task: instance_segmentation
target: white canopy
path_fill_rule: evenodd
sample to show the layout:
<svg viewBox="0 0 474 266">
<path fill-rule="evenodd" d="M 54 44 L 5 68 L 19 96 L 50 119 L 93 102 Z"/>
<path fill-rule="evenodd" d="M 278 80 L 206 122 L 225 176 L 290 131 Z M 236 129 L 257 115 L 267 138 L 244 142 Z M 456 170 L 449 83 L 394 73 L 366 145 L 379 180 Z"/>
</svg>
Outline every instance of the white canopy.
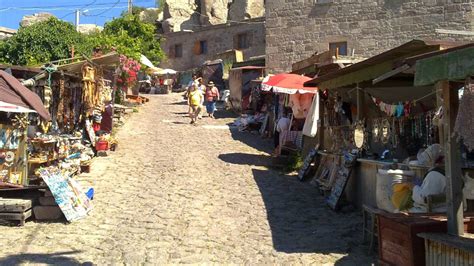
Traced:
<svg viewBox="0 0 474 266">
<path fill-rule="evenodd" d="M 23 113 L 33 113 L 37 111 L 35 111 L 27 108 L 12 104 L 1 101 L 0 102 L 0 111 L 3 112 Z"/>
<path fill-rule="evenodd" d="M 152 62 L 145 56 L 142 54 L 140 57 L 140 61 L 142 64 L 148 66 L 146 67 L 154 68 L 154 66 Z"/>
</svg>

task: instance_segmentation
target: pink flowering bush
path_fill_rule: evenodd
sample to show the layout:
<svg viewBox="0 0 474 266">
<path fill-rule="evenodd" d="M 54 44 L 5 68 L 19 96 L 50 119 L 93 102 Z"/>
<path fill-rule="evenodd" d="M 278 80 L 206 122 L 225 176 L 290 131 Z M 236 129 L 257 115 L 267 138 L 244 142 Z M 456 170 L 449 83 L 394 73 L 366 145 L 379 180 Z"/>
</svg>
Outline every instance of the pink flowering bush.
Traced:
<svg viewBox="0 0 474 266">
<path fill-rule="evenodd" d="M 129 88 L 133 86 L 137 81 L 137 75 L 140 70 L 141 66 L 139 62 L 133 59 L 129 58 L 124 55 L 120 55 L 120 70 L 119 75 L 117 81 L 117 85 L 125 91 Z"/>
</svg>

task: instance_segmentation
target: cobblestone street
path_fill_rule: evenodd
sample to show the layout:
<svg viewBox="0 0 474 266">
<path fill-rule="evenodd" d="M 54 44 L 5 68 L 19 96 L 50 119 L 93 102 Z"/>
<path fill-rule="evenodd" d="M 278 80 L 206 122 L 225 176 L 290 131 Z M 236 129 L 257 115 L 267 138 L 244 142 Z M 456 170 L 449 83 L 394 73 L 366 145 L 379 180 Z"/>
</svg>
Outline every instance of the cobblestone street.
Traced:
<svg viewBox="0 0 474 266">
<path fill-rule="evenodd" d="M 182 263 L 283 264 L 319 264 L 368 265 L 374 258 L 367 256 L 367 246 L 362 245 L 362 219 L 359 212 L 335 213 L 328 208 L 317 191 L 307 183 L 300 183 L 295 176 L 284 175 L 269 169 L 272 142 L 246 132 L 239 132 L 226 126 L 234 118 L 219 118 L 212 121 L 205 116 L 197 127 L 190 125 L 186 115 L 187 107 L 179 94 L 150 96 L 151 100 L 128 119 L 118 135 L 120 148 L 108 156 L 94 159 L 91 173 L 78 176 L 80 182 L 93 186 L 95 190 L 94 209 L 88 218 L 69 224 L 59 222 L 45 223 L 29 222 L 23 227 L 0 226 L 2 236 L 0 240 L 0 265 L 35 264 L 144 264 Z"/>
</svg>

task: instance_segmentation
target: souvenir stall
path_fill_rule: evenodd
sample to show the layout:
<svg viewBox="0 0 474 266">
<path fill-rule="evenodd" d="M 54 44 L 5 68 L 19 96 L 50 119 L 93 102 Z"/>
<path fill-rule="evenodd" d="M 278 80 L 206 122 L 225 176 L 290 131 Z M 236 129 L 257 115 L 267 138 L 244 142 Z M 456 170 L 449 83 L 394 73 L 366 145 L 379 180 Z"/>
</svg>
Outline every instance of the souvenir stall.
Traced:
<svg viewBox="0 0 474 266">
<path fill-rule="evenodd" d="M 87 196 L 78 183 L 71 176 L 89 170 L 92 157 L 106 150 L 114 139 L 109 135 L 113 125 L 103 126 L 102 116 L 113 101 L 113 92 L 111 84 L 115 68 L 119 61 L 116 54 L 76 62 L 52 64 L 41 69 L 28 69 L 14 66 L 10 68 L 30 90 L 13 77 L 11 81 L 38 98 L 37 107 L 45 111 L 34 115 L 11 118 L 13 127 L 22 128 L 13 132 L 4 149 L 18 148 L 24 156 L 20 155 L 12 162 L 20 165 L 11 168 L 12 176 L 8 180 L 8 190 L 16 189 L 20 191 L 31 191 L 30 198 L 36 199 L 23 200 L 11 199 L 6 203 L 20 206 L 15 213 L 0 213 L 0 219 L 20 221 L 21 225 L 34 213 L 36 219 L 55 219 L 65 216 L 69 222 L 84 217 L 93 208 Z M 27 194 L 7 194 L 16 197 Z M 5 136 L 12 130 L 6 127 Z M 42 188 L 49 188 L 38 194 Z M 87 192 L 91 198 L 93 191 Z M 25 167 L 19 171 L 21 165 Z"/>
<path fill-rule="evenodd" d="M 110 79 L 113 79 L 114 65 L 119 63 L 118 56 L 115 53 L 92 59 L 72 62 L 56 62 L 41 69 L 12 66 L 8 67 L 16 77 L 21 79 L 23 84 L 27 86 L 41 98 L 43 108 L 47 109 L 51 115 L 49 122 L 34 115 L 28 117 L 27 141 L 29 185 L 43 186 L 44 182 L 38 170 L 45 167 L 54 167 L 62 170 L 70 175 L 89 170 L 91 159 L 96 153 L 107 149 L 115 140 L 109 136 L 112 129 L 112 115 L 107 116 L 107 111 L 110 107 L 113 100 L 113 92 Z"/>
<path fill-rule="evenodd" d="M 276 135 L 274 133 L 276 150 L 276 155 L 280 155 L 282 150 L 288 150 L 293 152 L 302 150 L 303 144 L 303 128 L 307 117 L 309 113 L 314 99 L 316 101 L 317 87 L 303 86 L 304 82 L 311 80 L 310 78 L 294 74 L 283 73 L 271 76 L 267 76 L 262 83 L 262 91 L 271 91 L 275 95 L 274 102 L 274 122 Z"/>
<path fill-rule="evenodd" d="M 28 168 L 27 137 L 27 128 L 29 124 L 28 113 L 38 113 L 42 119 L 48 120 L 51 118 L 49 113 L 43 106 L 40 98 L 21 84 L 17 79 L 0 69 L 0 152 L 0 159 L 2 163 L 0 166 L 1 179 L 0 177 L 0 189 L 17 188 L 21 188 L 30 184 Z"/>
<path fill-rule="evenodd" d="M 461 46 L 434 53 L 419 59 L 415 66 L 415 86 L 435 85 L 437 92 L 441 99 L 441 108 L 443 115 L 443 123 L 441 136 L 445 154 L 445 159 L 447 212 L 447 230 L 437 232 L 425 231 L 420 235 L 424 240 L 427 265 L 439 264 L 445 261 L 457 261 L 461 264 L 471 263 L 474 259 L 474 227 L 473 216 L 465 211 L 472 211 L 469 200 L 474 200 L 474 182 L 472 178 L 474 171 L 474 136 L 473 132 L 474 114 L 474 43 Z"/>
<path fill-rule="evenodd" d="M 265 67 L 248 66 L 237 68 L 231 68 L 229 76 L 229 85 L 230 93 L 229 100 L 231 108 L 236 112 L 245 112 L 249 107 L 251 95 L 252 88 L 251 87 L 251 81 L 256 79 L 263 78 Z"/>
<path fill-rule="evenodd" d="M 371 249 L 376 235 L 374 231 L 378 228 L 380 262 L 397 265 L 423 265 L 425 261 L 424 245 L 422 239 L 416 235 L 421 232 L 446 232 L 447 219 L 443 215 L 450 204 L 447 196 L 449 175 L 448 152 L 446 134 L 446 117 L 450 112 L 445 107 L 447 97 L 441 97 L 439 85 L 414 83 L 414 75 L 418 74 L 417 62 L 433 53 L 439 53 L 446 48 L 441 44 L 415 40 L 356 64 L 306 83 L 308 85 L 317 85 L 322 89 L 320 126 L 318 130 L 320 135 L 319 151 L 315 157 L 316 175 L 307 177 L 322 191 L 326 193 L 328 205 L 336 209 L 345 201 L 363 208 L 364 220 L 364 234 L 368 233 L 371 238 Z M 468 219 L 464 220 L 466 228 L 472 228 L 474 220 Z M 365 221 L 367 217 L 372 217 L 370 222 Z M 460 146 L 450 148 L 461 150 Z"/>
<path fill-rule="evenodd" d="M 170 69 L 161 69 L 155 68 L 157 69 L 152 69 L 148 72 L 151 76 L 152 77 L 150 94 L 166 94 L 171 93 L 173 88 L 176 84 L 176 83 L 178 76 L 178 72 L 174 70 Z"/>
<path fill-rule="evenodd" d="M 259 131 L 259 134 L 263 136 L 271 136 L 270 132 L 268 129 L 273 127 L 272 121 L 274 120 L 273 103 L 273 96 L 271 92 L 261 90 L 262 79 L 258 79 L 250 81 L 251 92 L 250 94 L 248 107 L 245 114 L 243 114 L 236 120 L 234 124 L 238 126 L 240 131 L 246 130 L 255 131 Z M 222 100 L 226 103 L 225 95 L 224 95 Z"/>
<path fill-rule="evenodd" d="M 225 83 L 223 79 L 224 75 L 224 64 L 223 60 L 219 59 L 217 60 L 204 62 L 202 66 L 201 67 L 202 76 L 204 84 L 208 84 L 210 81 L 214 82 L 215 86 L 216 87 L 217 87 L 219 91 L 223 91 L 225 88 Z"/>
</svg>

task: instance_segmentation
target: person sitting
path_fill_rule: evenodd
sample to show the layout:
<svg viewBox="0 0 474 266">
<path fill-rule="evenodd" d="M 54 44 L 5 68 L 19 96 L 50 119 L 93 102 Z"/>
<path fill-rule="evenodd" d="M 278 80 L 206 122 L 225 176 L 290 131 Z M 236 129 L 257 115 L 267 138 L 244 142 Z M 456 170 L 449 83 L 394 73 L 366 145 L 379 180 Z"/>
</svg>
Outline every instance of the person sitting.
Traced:
<svg viewBox="0 0 474 266">
<path fill-rule="evenodd" d="M 418 161 L 423 164 L 431 167 L 426 174 L 422 183 L 414 186 L 412 196 L 413 202 L 413 208 L 410 209 L 410 212 L 428 212 L 427 197 L 431 196 L 444 195 L 446 192 L 446 185 L 447 183 L 444 171 L 442 167 L 443 161 L 443 155 L 441 145 L 437 144 L 433 144 L 424 151 L 418 156 Z M 434 205 L 431 211 L 436 212 L 446 212 L 446 202 L 439 202 Z"/>
</svg>

